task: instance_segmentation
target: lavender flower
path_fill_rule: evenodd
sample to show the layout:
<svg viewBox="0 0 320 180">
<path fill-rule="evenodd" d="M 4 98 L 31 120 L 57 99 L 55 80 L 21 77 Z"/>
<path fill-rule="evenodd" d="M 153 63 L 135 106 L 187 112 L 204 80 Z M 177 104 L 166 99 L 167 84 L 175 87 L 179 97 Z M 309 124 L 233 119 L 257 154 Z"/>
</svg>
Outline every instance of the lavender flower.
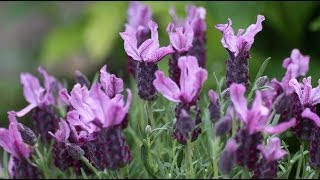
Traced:
<svg viewBox="0 0 320 180">
<path fill-rule="evenodd" d="M 205 67 L 206 59 L 206 50 L 205 46 L 206 42 L 206 28 L 207 28 L 205 20 L 206 14 L 206 10 L 202 7 L 197 7 L 192 5 L 188 5 L 185 10 L 188 16 L 184 19 L 178 19 L 174 8 L 171 8 L 169 12 L 171 16 L 173 24 L 178 28 L 182 27 L 186 32 L 189 27 L 187 26 L 191 26 L 193 33 L 192 47 L 188 50 L 188 55 L 194 56 L 197 58 L 199 66 L 203 68 Z"/>
<path fill-rule="evenodd" d="M 87 77 L 78 70 L 76 70 L 74 74 L 74 75 L 76 82 L 82 85 L 84 85 L 88 87 L 88 88 L 90 87 L 90 83 Z"/>
<path fill-rule="evenodd" d="M 164 47 L 160 47 L 158 37 L 158 32 L 157 30 L 158 26 L 154 21 L 149 21 L 148 26 L 151 31 L 151 38 L 144 41 L 138 48 L 138 42 L 135 33 L 128 31 L 119 33 L 124 41 L 124 48 L 127 54 L 133 58 L 133 60 L 138 61 L 136 72 L 137 84 L 139 92 L 138 93 L 141 98 L 145 100 L 151 101 L 156 98 L 157 92 L 152 83 L 155 78 L 154 73 L 159 69 L 156 63 L 160 61 L 163 57 L 169 54 L 174 52 L 174 51 L 171 45 Z"/>
<path fill-rule="evenodd" d="M 152 18 L 152 14 L 149 6 L 141 4 L 141 3 L 136 1 L 132 1 L 129 5 L 127 15 L 128 13 L 126 28 L 125 32 L 126 31 L 131 31 L 135 33 L 137 38 L 138 43 L 138 47 L 139 46 L 147 39 L 150 32 L 148 28 L 148 23 Z M 131 56 L 127 55 L 128 63 L 128 72 L 133 76 L 135 76 L 135 73 L 137 62 L 133 60 Z"/>
<path fill-rule="evenodd" d="M 106 70 L 106 65 L 100 71 L 100 81 L 93 84 L 89 90 L 86 86 L 81 86 L 80 84 L 76 84 L 69 95 L 65 89 L 60 92 L 61 98 L 69 104 L 71 108 L 67 115 L 67 120 L 70 126 L 71 136 L 69 140 L 76 144 L 73 146 L 78 146 L 85 151 L 85 155 L 93 164 L 97 168 L 102 170 L 106 168 L 114 170 L 124 166 L 131 160 L 131 154 L 122 131 L 123 127 L 122 123 L 127 117 L 132 97 L 131 92 L 128 88 L 127 91 L 128 95 L 126 104 L 123 95 L 118 94 L 123 91 L 123 83 L 121 79 L 109 74 Z M 74 151 L 71 151 L 69 146 L 69 153 Z M 64 146 L 68 149 L 68 145 Z"/>
<path fill-rule="evenodd" d="M 267 146 L 264 147 L 262 144 L 258 145 L 258 148 L 261 152 L 263 157 L 260 161 L 255 170 L 253 176 L 254 179 L 272 179 L 276 178 L 277 174 L 278 164 L 278 160 L 282 159 L 287 153 L 286 151 L 281 149 L 280 147 L 281 143 L 279 138 L 275 137 L 276 138 L 271 138 L 268 143 Z"/>
<path fill-rule="evenodd" d="M 224 47 L 229 53 L 229 57 L 227 61 L 227 65 L 226 76 L 227 84 L 228 88 L 232 83 L 239 83 L 244 84 L 247 88 L 249 85 L 249 75 L 248 60 L 250 57 L 250 51 L 249 53 L 251 47 L 254 42 L 254 38 L 256 34 L 262 30 L 262 23 L 265 19 L 263 15 L 258 15 L 256 24 L 253 24 L 248 27 L 245 33 L 243 29 L 239 29 L 238 33 L 236 36 L 232 27 L 231 28 L 232 22 L 229 18 L 227 24 L 219 24 L 214 26 L 223 33 L 223 37 L 221 41 Z"/>
<path fill-rule="evenodd" d="M 10 153 L 9 171 L 11 178 L 15 179 L 18 178 L 36 178 L 34 179 L 40 178 L 40 173 L 37 168 L 28 163 L 27 160 L 31 155 L 33 148 L 30 146 L 24 143 L 23 139 L 18 127 L 22 125 L 17 121 L 16 116 L 16 112 L 11 111 L 9 112 L 8 113 L 8 117 L 10 121 L 9 128 L 10 129 L 0 128 L 0 145 L 6 152 Z"/>
<path fill-rule="evenodd" d="M 300 139 L 308 141 L 311 139 L 311 134 L 313 127 L 314 129 L 315 124 L 311 121 L 302 117 L 301 116 L 305 108 L 310 108 L 311 111 L 315 112 L 316 110 L 316 105 L 320 103 L 320 86 L 319 84 L 317 88 L 312 88 L 311 81 L 311 77 L 308 77 L 303 79 L 303 85 L 299 83 L 296 79 L 291 79 L 289 82 L 289 86 L 293 88 L 298 98 L 296 102 L 294 102 L 295 104 L 300 105 L 299 108 L 295 108 L 293 116 L 297 118 L 297 123 L 295 127 L 293 129 L 295 133 Z"/>
<path fill-rule="evenodd" d="M 281 123 L 275 126 L 266 125 L 270 110 L 262 104 L 262 99 L 260 91 L 256 91 L 256 96 L 253 102 L 251 109 L 248 109 L 247 105 L 247 101 L 244 95 L 245 91 L 245 87 L 241 84 L 232 84 L 230 87 L 230 94 L 231 100 L 237 113 L 238 118 L 245 123 L 245 126 L 239 130 L 236 136 L 236 140 L 239 145 L 237 152 L 237 163 L 242 166 L 247 166 L 249 170 L 253 170 L 258 159 L 259 151 L 257 148 L 258 144 L 261 144 L 262 140 L 262 136 L 261 132 L 264 132 L 270 134 L 282 133 L 289 128 L 295 125 L 296 121 L 294 118 L 286 122 Z"/>
<path fill-rule="evenodd" d="M 199 97 L 199 94 L 204 82 L 207 78 L 207 71 L 199 67 L 198 63 L 196 58 L 192 56 L 182 56 L 178 61 L 178 65 L 181 71 L 180 82 L 180 88 L 172 79 L 165 77 L 163 71 L 157 71 L 155 74 L 156 78 L 153 82 L 154 86 L 166 98 L 171 101 L 179 103 L 176 109 L 176 115 L 177 121 L 175 125 L 175 130 L 173 134 L 174 138 L 178 140 L 179 143 L 184 144 L 187 142 L 187 138 L 189 137 L 186 132 L 191 132 L 189 127 L 188 129 L 182 131 L 181 129 L 185 129 L 184 127 L 187 122 L 190 124 L 190 107 L 195 105 L 197 107 L 196 103 Z M 198 109 L 197 112 L 196 125 L 201 122 L 200 116 L 200 112 Z M 194 141 L 199 134 L 195 132 L 201 129 L 193 129 L 193 139 Z M 183 114 L 183 110 L 185 111 Z M 194 127 L 193 125 L 190 126 Z"/>
<path fill-rule="evenodd" d="M 39 73 L 43 76 L 44 80 L 44 89 L 40 84 L 39 80 L 31 74 L 27 73 L 21 73 L 21 82 L 23 86 L 24 96 L 30 104 L 26 107 L 18 112 L 17 111 L 17 116 L 20 117 L 24 116 L 32 110 L 33 128 L 36 133 L 41 135 L 41 140 L 47 143 L 50 139 L 50 136 L 48 134 L 49 131 L 53 131 L 57 129 L 58 121 L 57 113 L 55 111 L 54 107 L 62 106 L 63 105 L 62 101 L 58 97 L 58 91 L 63 87 L 60 82 L 46 72 L 43 68 L 39 67 L 38 69 Z"/>
<path fill-rule="evenodd" d="M 185 27 L 176 27 L 175 30 L 177 32 L 173 32 L 174 27 L 174 23 L 170 23 L 167 28 L 167 31 L 169 35 L 171 45 L 172 45 L 175 50 L 175 53 L 173 53 L 169 61 L 169 68 L 170 78 L 178 84 L 179 84 L 180 74 L 180 70 L 178 67 L 178 59 L 182 56 L 187 54 L 189 50 L 192 46 L 193 36 L 194 35 L 193 30 L 190 24 L 186 23 Z"/>
</svg>

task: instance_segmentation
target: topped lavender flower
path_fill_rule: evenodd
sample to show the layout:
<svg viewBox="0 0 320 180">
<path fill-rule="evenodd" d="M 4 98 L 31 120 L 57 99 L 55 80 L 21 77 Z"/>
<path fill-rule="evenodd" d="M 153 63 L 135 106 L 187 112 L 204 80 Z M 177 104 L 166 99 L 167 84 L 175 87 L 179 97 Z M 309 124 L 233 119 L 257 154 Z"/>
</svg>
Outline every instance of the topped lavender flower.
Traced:
<svg viewBox="0 0 320 180">
<path fill-rule="evenodd" d="M 23 86 L 24 96 L 25 98 L 30 104 L 26 107 L 18 112 L 17 111 L 17 116 L 20 117 L 24 116 L 26 114 L 36 107 L 39 107 L 51 105 L 58 105 L 59 101 L 57 97 L 57 92 L 63 87 L 60 82 L 50 75 L 41 67 L 37 69 L 44 78 L 44 88 L 41 86 L 39 80 L 31 74 L 29 73 L 21 73 L 21 82 Z"/>
<path fill-rule="evenodd" d="M 14 111 L 10 111 L 9 113 L 8 111 L 8 117 L 10 121 L 9 128 L 8 130 L 4 128 L 0 128 L 0 146 L 14 157 L 20 159 L 28 158 L 31 154 L 32 150 L 31 147 L 24 143 L 24 142 L 20 133 L 18 129 L 18 124 L 19 124 L 16 118 L 16 114 Z"/>
<path fill-rule="evenodd" d="M 239 56 L 249 57 L 249 52 L 251 47 L 254 42 L 254 38 L 256 34 L 262 30 L 262 23 L 265 19 L 265 17 L 261 15 L 258 15 L 256 24 L 252 24 L 247 28 L 246 33 L 243 29 L 239 29 L 237 35 L 234 34 L 234 31 L 232 27 L 231 28 L 232 23 L 231 19 L 228 19 L 228 23 L 226 24 L 217 24 L 215 27 L 223 33 L 223 37 L 221 41 L 224 47 L 234 54 L 235 57 Z"/>
<path fill-rule="evenodd" d="M 267 107 L 263 105 L 263 103 L 260 91 L 256 91 L 256 96 L 254 101 L 250 109 L 247 108 L 247 101 L 244 95 L 246 89 L 245 88 L 242 84 L 232 84 L 230 87 L 230 97 L 236 111 L 240 120 L 244 122 L 246 125 L 246 127 L 250 134 L 252 134 L 256 132 L 262 132 L 271 133 L 271 134 L 284 132 L 287 129 L 295 125 L 296 120 L 293 118 L 287 122 L 281 123 L 273 127 L 266 124 L 269 116 L 270 111 Z"/>
<path fill-rule="evenodd" d="M 264 159 L 268 161 L 276 161 L 280 159 L 288 153 L 285 150 L 281 149 L 281 142 L 279 138 L 275 137 L 269 140 L 267 146 L 263 146 L 262 144 L 258 145 L 258 149 L 260 150 L 262 154 Z"/>
<path fill-rule="evenodd" d="M 140 61 L 140 62 L 144 61 L 145 62 L 156 63 L 162 59 L 165 56 L 169 54 L 174 52 L 173 47 L 172 49 L 171 45 L 164 47 L 160 47 L 158 35 L 158 24 L 153 21 L 149 21 L 148 26 L 151 31 L 151 38 L 144 41 L 139 47 L 138 44 L 137 38 L 133 32 L 126 31 L 124 32 L 120 32 L 120 36 L 124 41 L 124 48 L 127 54 L 133 58 L 133 60 Z"/>
<path fill-rule="evenodd" d="M 178 60 L 178 65 L 181 71 L 180 84 L 178 85 L 169 78 L 165 77 L 163 72 L 158 70 L 156 73 L 156 78 L 153 83 L 156 89 L 161 93 L 169 100 L 175 102 L 180 102 L 191 105 L 195 104 L 196 100 L 197 100 L 202 86 L 207 78 L 207 71 L 199 66 L 197 60 L 194 56 L 183 56 Z"/>
<path fill-rule="evenodd" d="M 185 33 L 186 38 L 192 42 L 192 47 L 187 50 L 189 52 L 184 52 L 190 55 L 195 56 L 197 59 L 200 67 L 205 67 L 206 57 L 206 48 L 205 50 L 206 39 L 205 34 L 206 36 L 206 28 L 207 28 L 205 20 L 206 15 L 206 11 L 205 8 L 201 7 L 197 7 L 192 5 L 188 5 L 185 10 L 187 15 L 185 19 L 178 19 L 174 7 L 169 10 L 170 15 L 172 19 L 172 25 L 173 23 L 176 28 L 183 28 L 185 32 L 189 31 L 189 34 Z M 175 43 L 170 36 L 171 45 Z M 191 29 L 193 33 L 192 38 L 191 37 Z M 176 62 L 179 57 L 175 58 Z M 181 50 L 178 50 L 179 53 L 181 53 Z"/>
<path fill-rule="evenodd" d="M 194 33 L 192 28 L 190 24 L 188 23 L 186 23 L 185 27 L 176 27 L 176 29 L 174 23 L 170 23 L 167 28 L 167 31 L 169 35 L 170 41 L 174 49 L 179 53 L 187 52 L 192 46 L 193 39 Z M 174 29 L 175 28 L 175 32 L 173 31 Z"/>
<path fill-rule="evenodd" d="M 246 33 L 243 29 L 239 29 L 239 30 L 236 36 L 232 27 L 231 28 L 232 22 L 229 18 L 227 24 L 217 24 L 215 27 L 224 34 L 221 40 L 223 46 L 227 49 L 229 53 L 229 57 L 227 61 L 226 74 L 226 81 L 228 87 L 233 83 L 239 83 L 244 84 L 247 88 L 249 85 L 249 72 L 248 61 L 247 61 L 250 57 L 250 51 L 249 53 L 251 47 L 254 42 L 254 38 L 256 34 L 262 30 L 262 23 L 265 19 L 265 17 L 258 14 L 256 24 L 252 24 L 247 28 Z"/>
</svg>

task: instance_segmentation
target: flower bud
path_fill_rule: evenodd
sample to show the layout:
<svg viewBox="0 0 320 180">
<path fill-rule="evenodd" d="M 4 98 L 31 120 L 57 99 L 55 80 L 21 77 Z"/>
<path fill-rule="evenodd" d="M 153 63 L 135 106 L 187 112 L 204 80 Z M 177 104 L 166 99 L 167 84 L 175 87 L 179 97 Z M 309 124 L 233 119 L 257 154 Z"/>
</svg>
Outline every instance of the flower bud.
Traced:
<svg viewBox="0 0 320 180">
<path fill-rule="evenodd" d="M 259 88 L 264 86 L 268 81 L 269 80 L 267 76 L 261 76 L 263 77 L 259 77 L 255 84 L 256 87 Z"/>
<path fill-rule="evenodd" d="M 20 123 L 18 125 L 18 129 L 20 133 L 24 143 L 28 144 L 32 146 L 36 144 L 37 140 L 37 138 L 34 132 L 28 127 Z"/>
<path fill-rule="evenodd" d="M 152 130 L 151 126 L 149 125 L 147 125 L 145 129 L 146 134 L 150 135 Z"/>
<path fill-rule="evenodd" d="M 81 147 L 73 143 L 69 144 L 66 144 L 66 148 L 68 153 L 71 157 L 75 159 L 80 160 L 83 155 L 84 155 L 84 151 L 81 148 Z"/>
<path fill-rule="evenodd" d="M 80 72 L 81 71 L 76 70 L 74 75 L 76 82 L 81 84 L 82 86 L 84 85 L 88 88 L 90 88 L 90 83 L 86 76 Z"/>
<path fill-rule="evenodd" d="M 227 116 L 222 118 L 216 123 L 215 128 L 215 135 L 218 136 L 222 136 L 229 132 L 230 132 L 230 131 L 232 127 L 232 117 L 227 115 Z"/>
</svg>

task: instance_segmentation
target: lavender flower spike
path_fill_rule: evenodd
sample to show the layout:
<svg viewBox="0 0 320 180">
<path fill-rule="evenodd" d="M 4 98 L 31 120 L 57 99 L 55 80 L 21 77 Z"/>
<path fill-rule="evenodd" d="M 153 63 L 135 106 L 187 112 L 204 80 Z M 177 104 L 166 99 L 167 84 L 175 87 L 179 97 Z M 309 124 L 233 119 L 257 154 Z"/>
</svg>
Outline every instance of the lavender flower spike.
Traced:
<svg viewBox="0 0 320 180">
<path fill-rule="evenodd" d="M 29 158 L 32 152 L 32 147 L 24 143 L 22 136 L 18 129 L 19 124 L 16 118 L 16 112 L 12 111 L 11 111 L 7 113 L 10 121 L 9 128 L 9 129 L 0 128 L 0 146 L 6 151 L 11 154 L 9 164 L 9 173 L 12 179 L 29 178 L 37 179 L 40 175 L 40 173 L 37 168 L 29 164 L 26 159 Z"/>
<path fill-rule="evenodd" d="M 210 98 L 210 103 L 208 109 L 209 107 L 210 117 L 210 118 L 213 123 L 218 121 L 220 117 L 220 109 L 219 98 L 216 92 L 212 90 L 209 90 L 208 95 Z"/>
<path fill-rule="evenodd" d="M 158 70 L 156 73 L 156 78 L 153 82 L 153 84 L 158 91 L 163 94 L 164 97 L 171 101 L 179 103 L 176 108 L 176 115 L 177 121 L 174 126 L 173 136 L 179 143 L 184 144 L 186 143 L 188 138 L 190 138 L 188 134 L 192 131 L 192 142 L 201 133 L 201 129 L 193 127 L 201 122 L 200 110 L 197 106 L 197 101 L 199 98 L 199 94 L 204 82 L 207 78 L 207 71 L 199 67 L 198 62 L 196 58 L 192 56 L 184 56 L 179 59 L 178 64 L 181 71 L 180 82 L 180 88 L 172 79 L 165 77 L 163 72 Z M 190 112 L 190 106 L 196 106 L 196 121 L 194 124 Z"/>
<path fill-rule="evenodd" d="M 163 57 L 174 52 L 174 51 L 171 45 L 164 47 L 160 47 L 158 36 L 158 32 L 157 30 L 158 26 L 154 21 L 149 21 L 148 26 L 151 31 L 151 38 L 146 40 L 138 48 L 138 41 L 136 36 L 134 32 L 130 32 L 128 31 L 119 33 L 121 37 L 124 41 L 124 48 L 127 54 L 133 58 L 134 60 L 138 61 L 136 72 L 137 84 L 139 92 L 138 93 L 141 98 L 145 100 L 150 101 L 156 99 L 157 92 L 152 83 L 155 78 L 154 72 L 158 70 L 158 67 L 156 63 L 160 61 Z"/>
<path fill-rule="evenodd" d="M 221 173 L 226 174 L 230 173 L 230 172 L 233 168 L 235 164 L 236 156 L 237 144 L 235 140 L 233 139 L 228 141 L 225 147 L 225 149 L 222 154 L 219 161 L 219 169 Z"/>
<path fill-rule="evenodd" d="M 268 146 L 263 146 L 262 144 L 258 145 L 258 148 L 261 152 L 263 157 L 260 161 L 255 170 L 253 176 L 254 179 L 272 179 L 276 178 L 277 174 L 278 164 L 278 160 L 279 160 L 288 153 L 286 151 L 280 148 L 281 144 L 281 142 L 279 138 L 275 137 L 270 139 L 267 145 Z"/>
<path fill-rule="evenodd" d="M 139 46 L 147 39 L 150 32 L 148 28 L 148 23 L 152 18 L 152 14 L 149 6 L 148 6 L 136 1 L 132 1 L 129 5 L 127 15 L 128 15 L 127 20 L 126 28 L 125 32 L 131 31 L 135 33 L 137 38 L 138 43 L 138 47 Z M 135 76 L 136 70 L 137 61 L 134 61 L 131 57 L 127 55 L 128 63 L 128 69 L 129 73 Z"/>
<path fill-rule="evenodd" d="M 229 58 L 227 61 L 227 70 L 226 74 L 227 84 L 228 88 L 232 83 L 241 83 L 248 87 L 249 83 L 249 76 L 248 61 L 247 61 L 250 57 L 250 51 L 249 53 L 251 47 L 254 42 L 254 38 L 256 34 L 262 30 L 262 23 L 265 19 L 265 17 L 261 15 L 258 15 L 256 24 L 252 24 L 247 28 L 246 33 L 243 29 L 239 29 L 238 33 L 236 36 L 232 27 L 231 28 L 232 22 L 229 18 L 227 24 L 219 24 L 214 26 L 223 33 L 223 37 L 221 41 L 223 46 L 228 50 L 229 54 Z"/>
<path fill-rule="evenodd" d="M 170 23 L 167 28 L 167 31 L 169 35 L 171 45 L 172 45 L 175 50 L 175 53 L 173 53 L 169 61 L 169 68 L 170 78 L 171 78 L 178 84 L 179 84 L 180 74 L 180 70 L 178 66 L 178 59 L 182 56 L 188 53 L 188 52 L 192 47 L 193 37 L 194 35 L 193 30 L 189 23 L 188 23 L 183 27 L 177 27 L 175 28 L 175 32 L 173 32 L 174 27 L 174 23 Z"/>
</svg>

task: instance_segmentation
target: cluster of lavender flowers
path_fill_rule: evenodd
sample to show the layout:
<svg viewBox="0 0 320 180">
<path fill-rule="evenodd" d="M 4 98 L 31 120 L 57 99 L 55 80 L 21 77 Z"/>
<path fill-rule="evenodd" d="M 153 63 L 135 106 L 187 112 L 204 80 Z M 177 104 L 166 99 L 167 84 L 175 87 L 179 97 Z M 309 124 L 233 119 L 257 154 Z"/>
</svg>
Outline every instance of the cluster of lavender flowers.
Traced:
<svg viewBox="0 0 320 180">
<path fill-rule="evenodd" d="M 97 169 L 103 171 L 104 169 L 115 170 L 125 166 L 133 159 L 123 131 L 128 125 L 128 119 L 132 96 L 130 89 L 126 89 L 127 99 L 123 96 L 124 86 L 123 80 L 108 72 L 106 65 L 101 68 L 98 81 L 90 83 L 85 75 L 77 70 L 75 74 L 76 83 L 70 92 L 57 79 L 50 75 L 41 67 L 38 70 L 44 79 L 43 87 L 36 77 L 28 73 L 21 73 L 21 80 L 24 96 L 29 105 L 21 110 L 8 112 L 10 124 L 8 129 L 0 128 L 0 146 L 11 155 L 9 165 L 9 170 L 11 178 L 41 178 L 41 172 L 32 162 L 32 156 L 39 140 L 46 145 L 53 141 L 53 155 L 54 165 L 63 171 L 72 167 L 77 174 L 82 168 L 85 172 L 91 173 L 83 160 L 86 160 Z M 320 145 L 317 140 L 320 133 L 320 118 L 317 114 L 316 106 L 320 101 L 320 86 L 312 89 L 310 76 L 299 83 L 297 78 L 305 75 L 309 68 L 309 57 L 301 54 L 298 49 L 293 50 L 290 57 L 284 60 L 283 66 L 287 71 L 281 82 L 275 79 L 260 78 L 258 83 L 261 88 L 255 91 L 255 96 L 253 102 L 244 95 L 250 86 L 248 62 L 250 58 L 250 49 L 254 42 L 254 38 L 262 29 L 262 23 L 266 18 L 259 14 L 256 23 L 249 26 L 246 31 L 241 28 L 235 36 L 230 18 L 227 24 L 217 24 L 215 28 L 223 33 L 222 44 L 226 49 L 229 55 L 226 65 L 226 87 L 224 95 L 218 94 L 214 90 L 209 90 L 208 94 L 210 101 L 208 108 L 216 136 L 223 136 L 230 135 L 234 120 L 241 120 L 235 134 L 227 142 L 220 158 L 219 165 L 220 173 L 225 174 L 230 173 L 236 164 L 247 168 L 252 174 L 252 178 L 275 178 L 280 160 L 288 153 L 281 148 L 281 139 L 274 136 L 280 134 L 291 128 L 296 136 L 302 141 L 310 142 L 310 166 L 316 169 L 320 167 Z M 187 6 L 186 11 L 187 16 L 183 19 L 178 18 L 173 8 L 169 10 L 172 20 L 166 28 L 170 42 L 169 46 L 160 47 L 157 23 L 152 20 L 152 14 L 149 7 L 137 2 L 131 2 L 128 11 L 128 18 L 124 32 L 119 33 L 124 42 L 124 49 L 127 54 L 129 71 L 135 78 L 140 98 L 149 102 L 157 99 L 158 91 L 169 101 L 176 103 L 175 115 L 176 119 L 173 126 L 172 137 L 182 145 L 195 141 L 201 133 L 201 123 L 200 92 L 209 74 L 205 68 L 206 60 L 206 32 L 207 28 L 205 20 L 206 11 L 203 7 Z M 162 60 L 169 55 L 169 78 L 159 69 L 157 63 Z M 34 123 L 30 129 L 16 119 L 30 114 Z M 270 122 L 275 113 L 280 115 L 280 122 L 272 126 Z M 222 99 L 231 99 L 225 108 L 221 105 Z M 274 135 L 265 144 L 265 139 L 270 133 Z M 59 114 L 59 110 L 66 111 Z"/>
</svg>

